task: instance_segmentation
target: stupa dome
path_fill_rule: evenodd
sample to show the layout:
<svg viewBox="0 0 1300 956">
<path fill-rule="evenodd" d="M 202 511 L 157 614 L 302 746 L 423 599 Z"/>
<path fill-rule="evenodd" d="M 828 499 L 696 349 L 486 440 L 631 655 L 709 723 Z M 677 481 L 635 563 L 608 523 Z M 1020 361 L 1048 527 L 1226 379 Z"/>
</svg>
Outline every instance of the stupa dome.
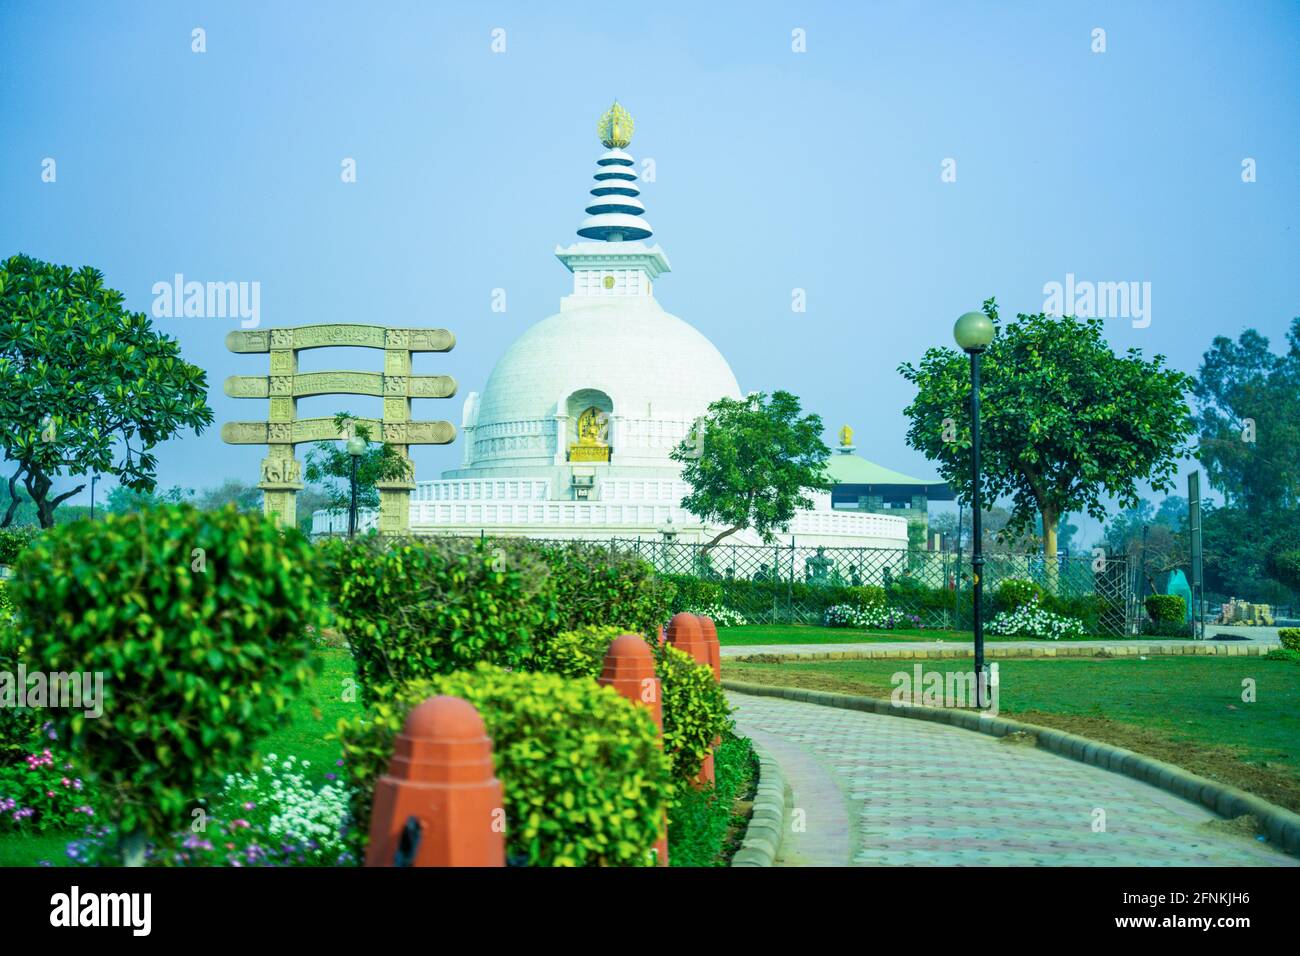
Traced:
<svg viewBox="0 0 1300 956">
<path fill-rule="evenodd" d="M 695 419 L 705 413 L 709 404 L 722 397 L 740 398 L 739 385 L 726 359 L 704 334 L 662 308 L 652 296 L 587 300 L 540 321 L 524 332 L 499 359 L 481 395 L 475 417 L 476 447 L 471 451 L 469 465 L 550 463 L 556 449 L 529 441 L 491 441 L 495 438 L 542 436 L 553 430 L 555 416 L 577 417 L 585 408 L 596 406 L 619 421 L 623 447 L 614 449 L 614 462 L 634 455 L 643 464 L 655 459 L 675 468 L 667 456 Z"/>
</svg>

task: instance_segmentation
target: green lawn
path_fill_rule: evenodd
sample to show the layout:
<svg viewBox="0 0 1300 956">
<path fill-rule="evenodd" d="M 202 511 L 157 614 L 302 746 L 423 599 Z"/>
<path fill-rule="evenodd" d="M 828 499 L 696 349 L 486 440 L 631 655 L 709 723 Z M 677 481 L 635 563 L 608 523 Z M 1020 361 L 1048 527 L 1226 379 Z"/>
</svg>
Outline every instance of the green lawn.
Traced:
<svg viewBox="0 0 1300 956">
<path fill-rule="evenodd" d="M 789 624 L 785 625 L 752 625 L 718 628 L 720 643 L 725 646 L 748 646 L 770 644 L 884 643 L 921 641 L 969 643 L 973 641 L 973 632 L 936 629 L 919 629 L 868 630 L 848 628 L 829 628 L 816 625 Z M 986 643 L 1021 641 L 1025 639 L 1002 637 L 985 634 Z M 1086 635 L 1076 640 L 1123 640 L 1111 636 L 1099 635 Z M 1172 638 L 1158 638 L 1165 641 Z"/>
<path fill-rule="evenodd" d="M 1119 745 L 1224 781 L 1294 810 L 1300 810 L 1300 664 L 1261 658 L 1175 657 L 1099 659 L 1008 659 L 999 661 L 999 713 Z M 890 676 L 920 663 L 927 670 L 965 672 L 969 661 L 932 659 L 917 663 L 906 659 L 786 662 L 779 664 L 745 664 L 723 659 L 724 678 L 888 698 L 895 687 Z M 1242 701 L 1244 681 L 1254 682 L 1255 702 Z"/>
</svg>

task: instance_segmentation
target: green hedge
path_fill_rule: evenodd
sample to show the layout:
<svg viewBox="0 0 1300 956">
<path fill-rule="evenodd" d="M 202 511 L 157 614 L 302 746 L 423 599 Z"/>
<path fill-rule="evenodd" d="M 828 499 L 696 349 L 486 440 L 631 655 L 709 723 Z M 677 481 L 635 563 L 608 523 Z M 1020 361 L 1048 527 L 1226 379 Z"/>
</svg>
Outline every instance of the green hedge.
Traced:
<svg viewBox="0 0 1300 956">
<path fill-rule="evenodd" d="M 1279 628 L 1279 636 L 1282 647 L 1289 650 L 1296 651 L 1300 651 L 1300 628 Z"/>
<path fill-rule="evenodd" d="M 507 848 L 512 862 L 541 866 L 653 865 L 651 849 L 659 836 L 673 791 L 668 757 L 658 744 L 656 728 L 649 712 L 588 679 L 570 680 L 557 675 L 518 672 L 482 665 L 473 669 L 400 686 L 377 687 L 377 700 L 364 715 L 339 724 L 346 771 L 354 789 L 353 810 L 358 845 L 367 843 L 374 785 L 391 758 L 394 739 L 412 708 L 430 696 L 447 693 L 467 700 L 478 708 L 492 739 L 496 771 L 504 787 Z"/>
<path fill-rule="evenodd" d="M 482 662 L 519 667 L 527 661 L 536 635 L 554 627 L 559 613 L 547 563 L 531 549 L 519 548 L 507 552 L 475 539 L 441 537 L 392 540 L 372 535 L 351 540 L 332 542 L 321 549 L 320 558 L 335 589 L 336 624 L 351 646 L 363 703 L 374 701 L 379 685 L 405 683 L 455 671 Z"/>
<path fill-rule="evenodd" d="M 165 505 L 95 522 L 75 522 L 45 531 L 21 557 L 11 589 L 19 626 L 0 635 L 0 661 L 26 660 L 28 670 L 103 674 L 103 715 L 94 720 L 82 709 L 62 707 L 43 710 L 125 835 L 126 859 L 137 862 L 146 838 L 166 844 L 169 835 L 188 826 L 197 801 L 216 792 L 227 774 L 249 766 L 257 741 L 279 724 L 293 697 L 311 679 L 311 642 L 307 631 L 320 620 L 308 541 L 294 530 L 283 531 L 262 516 L 226 509 L 206 513 L 184 505 Z"/>
<path fill-rule="evenodd" d="M 501 538 L 489 542 L 493 552 L 508 562 L 539 560 L 549 569 L 549 585 L 557 611 L 556 619 L 539 636 L 545 637 L 590 626 L 613 625 L 641 635 L 654 635 L 671 615 L 674 588 L 671 582 L 659 576 L 648 562 L 626 551 L 614 551 L 596 542 L 538 542 L 523 538 Z"/>
<path fill-rule="evenodd" d="M 686 575 L 664 575 L 665 580 L 674 586 L 674 594 L 670 608 L 670 616 L 691 608 L 707 607 L 723 603 L 724 592 L 722 582 L 707 580 Z"/>
</svg>

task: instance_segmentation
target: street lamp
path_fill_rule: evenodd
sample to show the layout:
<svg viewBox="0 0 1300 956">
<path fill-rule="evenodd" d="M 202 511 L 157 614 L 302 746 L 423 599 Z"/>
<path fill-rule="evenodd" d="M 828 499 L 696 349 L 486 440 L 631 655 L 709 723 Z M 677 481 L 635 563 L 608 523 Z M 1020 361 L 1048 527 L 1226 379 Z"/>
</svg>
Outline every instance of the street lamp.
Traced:
<svg viewBox="0 0 1300 956">
<path fill-rule="evenodd" d="M 367 444 L 366 440 L 354 435 L 346 443 L 347 452 L 351 457 L 351 481 L 348 532 L 350 538 L 355 535 L 357 524 L 357 471 L 359 458 L 366 452 Z"/>
<path fill-rule="evenodd" d="M 976 681 L 976 704 L 982 708 L 987 700 L 982 619 L 983 556 L 982 549 L 981 482 L 979 418 L 980 356 L 992 341 L 995 330 L 991 320 L 982 312 L 968 312 L 959 317 L 954 326 L 954 340 L 970 356 L 971 368 L 972 467 L 972 526 L 973 544 L 972 567 L 973 574 L 974 662 Z"/>
<path fill-rule="evenodd" d="M 90 509 L 90 513 L 89 517 L 91 521 L 95 521 L 95 496 L 96 484 L 100 477 L 98 474 L 92 475 L 91 484 Z"/>
</svg>

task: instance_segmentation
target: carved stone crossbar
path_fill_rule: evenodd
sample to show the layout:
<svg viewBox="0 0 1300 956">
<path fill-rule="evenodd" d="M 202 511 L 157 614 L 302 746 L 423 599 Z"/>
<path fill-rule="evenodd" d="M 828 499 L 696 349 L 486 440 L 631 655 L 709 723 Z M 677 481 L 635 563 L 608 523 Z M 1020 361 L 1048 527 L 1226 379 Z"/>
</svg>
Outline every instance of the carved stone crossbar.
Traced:
<svg viewBox="0 0 1300 956">
<path fill-rule="evenodd" d="M 448 421 L 411 421 L 412 398 L 451 398 L 458 387 L 451 376 L 411 374 L 413 352 L 444 352 L 453 349 L 456 337 L 446 329 L 416 329 L 345 323 L 234 331 L 226 337 L 227 348 L 236 353 L 269 353 L 269 375 L 228 377 L 224 392 L 231 397 L 269 399 L 268 420 L 223 424 L 222 439 L 230 444 L 268 444 L 268 456 L 263 460 L 260 487 L 264 492 L 264 511 L 282 525 L 296 523 L 296 492 L 301 489 L 301 466 L 294 456 L 296 444 L 341 438 L 332 418 L 297 418 L 297 398 L 331 394 L 369 395 L 383 398 L 383 419 L 357 419 L 370 427 L 372 435 L 392 445 L 409 462 L 408 447 L 413 444 L 446 444 L 455 440 L 456 428 Z M 383 372 L 351 371 L 298 372 L 298 352 L 308 348 L 357 347 L 381 349 L 385 351 Z M 404 479 L 379 482 L 381 533 L 402 534 L 409 530 L 409 495 L 414 486 L 412 465 Z"/>
<path fill-rule="evenodd" d="M 451 376 L 413 375 L 387 375 L 377 372 L 326 371 L 289 375 L 251 376 L 231 376 L 226 379 L 224 387 L 226 395 L 239 398 L 267 398 L 273 396 L 303 397 L 330 394 L 344 394 L 422 398 L 446 398 L 454 396 L 458 385 Z"/>
</svg>

